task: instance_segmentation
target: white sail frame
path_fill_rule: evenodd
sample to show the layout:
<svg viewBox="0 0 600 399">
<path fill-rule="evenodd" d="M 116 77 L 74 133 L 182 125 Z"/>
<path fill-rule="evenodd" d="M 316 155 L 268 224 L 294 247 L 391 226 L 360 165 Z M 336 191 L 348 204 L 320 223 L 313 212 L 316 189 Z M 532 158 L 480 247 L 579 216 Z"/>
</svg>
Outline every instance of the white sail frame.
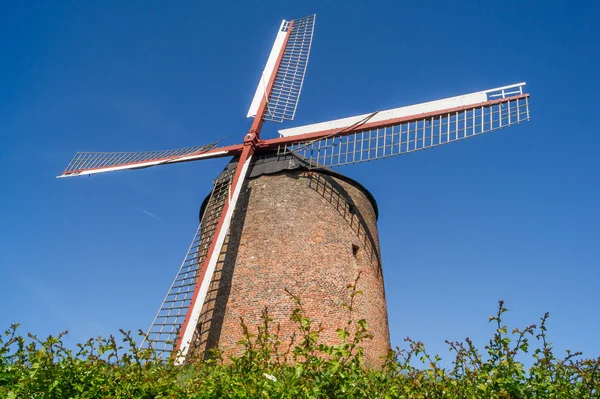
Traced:
<svg viewBox="0 0 600 399">
<path fill-rule="evenodd" d="M 378 123 L 410 116 L 431 113 L 438 111 L 482 103 L 500 98 L 506 98 L 511 96 L 523 94 L 523 87 L 527 84 L 524 82 L 519 83 L 486 90 L 462 95 L 388 110 L 380 111 L 375 114 L 365 114 L 298 127 L 279 130 L 279 134 L 283 137 L 295 136 L 310 133 L 348 128 L 363 121 L 368 119 L 368 123 Z"/>
<path fill-rule="evenodd" d="M 261 102 L 261 101 L 266 95 L 267 86 L 271 78 L 276 71 L 276 64 L 283 47 L 285 44 L 286 39 L 289 34 L 289 28 L 290 21 L 283 20 L 279 29 L 265 67 L 263 71 L 254 96 L 248 111 L 247 116 L 248 118 L 255 117 Z"/>
<path fill-rule="evenodd" d="M 246 178 L 249 165 L 252 157 L 250 155 L 242 166 L 239 182 L 236 185 L 230 199 L 222 225 L 213 250 L 209 255 L 210 256 L 206 271 L 199 288 L 197 297 L 190 314 L 190 318 L 183 333 L 181 342 L 175 363 L 179 365 L 184 363 L 190 348 L 191 344 L 206 297 L 225 239 L 229 231 L 229 228 L 244 181 Z"/>
</svg>

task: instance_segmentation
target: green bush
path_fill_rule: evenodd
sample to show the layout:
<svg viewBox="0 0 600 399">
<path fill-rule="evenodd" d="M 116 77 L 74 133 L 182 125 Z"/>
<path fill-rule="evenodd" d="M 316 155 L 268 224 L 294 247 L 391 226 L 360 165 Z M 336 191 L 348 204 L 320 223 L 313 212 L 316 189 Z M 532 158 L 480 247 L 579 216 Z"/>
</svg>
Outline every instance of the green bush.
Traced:
<svg viewBox="0 0 600 399">
<path fill-rule="evenodd" d="M 62 342 L 66 333 L 42 339 L 30 334 L 26 338 L 18 334 L 18 325 L 12 325 L 0 339 L 0 397 L 9 398 L 349 398 L 600 398 L 600 359 L 583 359 L 581 354 L 568 352 L 561 358 L 555 356 L 546 334 L 547 313 L 539 324 L 509 331 L 501 319 L 507 310 L 500 300 L 497 313 L 489 319 L 497 328 L 484 350 L 477 349 L 469 338 L 462 342 L 447 342 L 454 357 L 451 368 L 440 367 L 440 356 L 429 354 L 422 343 L 406 338 L 406 347 L 390 351 L 381 369 L 368 369 L 363 366 L 362 342 L 371 338 L 364 320 L 353 321 L 353 304 L 355 296 L 360 294 L 355 283 L 349 285 L 351 292 L 348 308 L 349 321 L 338 330 L 339 344 L 330 346 L 319 343 L 321 328 L 308 318 L 299 299 L 290 294 L 297 306 L 291 316 L 298 328 L 290 342 L 282 342 L 267 310 L 263 312 L 261 325 L 254 332 L 241 320 L 244 338 L 239 344 L 244 348 L 240 356 L 224 359 L 217 351 L 211 360 L 198 360 L 184 366 L 176 366 L 172 360 L 162 361 L 152 349 L 139 349 L 130 332 L 121 331 L 120 339 L 99 337 L 77 345 L 76 349 L 67 349 Z M 532 355 L 533 365 L 526 370 L 520 358 Z M 529 354 L 530 339 L 534 339 L 539 346 Z"/>
</svg>

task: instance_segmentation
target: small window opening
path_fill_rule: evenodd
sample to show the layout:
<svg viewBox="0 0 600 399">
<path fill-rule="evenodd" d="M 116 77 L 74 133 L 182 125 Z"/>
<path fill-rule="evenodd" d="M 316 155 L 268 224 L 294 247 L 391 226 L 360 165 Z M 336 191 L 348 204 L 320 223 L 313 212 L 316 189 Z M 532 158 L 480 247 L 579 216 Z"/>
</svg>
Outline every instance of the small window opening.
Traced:
<svg viewBox="0 0 600 399">
<path fill-rule="evenodd" d="M 359 246 L 355 244 L 352 244 L 352 252 L 354 257 L 356 257 L 358 253 L 359 249 Z"/>
<path fill-rule="evenodd" d="M 356 208 L 354 204 L 349 203 L 348 206 L 348 212 L 351 214 L 355 214 L 356 212 Z"/>
</svg>

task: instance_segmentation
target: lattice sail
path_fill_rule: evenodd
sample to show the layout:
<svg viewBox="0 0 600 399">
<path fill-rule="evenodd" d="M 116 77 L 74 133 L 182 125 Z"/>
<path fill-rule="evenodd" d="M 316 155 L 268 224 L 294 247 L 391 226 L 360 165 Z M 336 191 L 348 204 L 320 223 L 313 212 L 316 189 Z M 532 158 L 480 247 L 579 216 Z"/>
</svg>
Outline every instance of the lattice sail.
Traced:
<svg viewBox="0 0 600 399">
<path fill-rule="evenodd" d="M 267 96 L 267 108 L 264 116 L 265 120 L 280 122 L 294 119 L 307 67 L 313 37 L 316 14 L 307 17 L 290 21 L 283 21 L 258 86 L 247 116 L 255 117 L 262 99 Z M 269 81 L 274 73 L 275 77 L 270 93 L 267 93 Z M 278 67 L 276 61 L 281 57 Z"/>
<path fill-rule="evenodd" d="M 181 162 L 198 158 L 202 158 L 202 154 L 215 148 L 221 140 L 213 143 L 203 145 L 172 150 L 153 151 L 141 152 L 78 152 L 70 162 L 60 177 L 67 177 L 105 172 L 118 170 L 142 168 L 167 163 Z"/>
<path fill-rule="evenodd" d="M 382 125 L 377 122 L 373 123 L 377 127 L 368 127 L 368 123 L 373 120 L 376 113 L 367 116 L 353 126 L 339 129 L 339 133 L 333 133 L 312 141 L 297 142 L 290 145 L 281 145 L 277 151 L 281 154 L 292 152 L 306 159 L 313 168 L 343 165 L 368 161 L 403 154 L 437 146 L 480 135 L 489 132 L 530 120 L 529 99 L 527 95 L 511 96 L 497 98 L 481 105 L 466 106 L 451 112 L 441 112 L 434 115 L 418 116 Z"/>
<path fill-rule="evenodd" d="M 314 31 L 315 15 L 300 19 L 294 20 L 284 53 L 279 67 L 271 93 L 268 100 L 265 120 L 280 122 L 294 119 L 307 67 L 311 46 Z"/>
<path fill-rule="evenodd" d="M 169 356 L 176 344 L 179 334 L 196 288 L 198 275 L 207 255 L 218 221 L 229 193 L 233 170 L 228 172 L 215 181 L 212 193 L 202 217 L 201 222 L 188 251 L 172 284 L 156 316 L 147 333 L 147 337 L 142 344 L 143 348 L 151 346 L 160 354 Z"/>
</svg>

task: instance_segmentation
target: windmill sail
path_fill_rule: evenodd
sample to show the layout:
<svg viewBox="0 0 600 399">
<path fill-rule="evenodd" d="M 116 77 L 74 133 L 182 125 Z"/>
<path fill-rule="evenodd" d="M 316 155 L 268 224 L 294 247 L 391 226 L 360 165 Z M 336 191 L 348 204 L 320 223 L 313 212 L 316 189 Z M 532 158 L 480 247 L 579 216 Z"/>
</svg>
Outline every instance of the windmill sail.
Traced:
<svg viewBox="0 0 600 399">
<path fill-rule="evenodd" d="M 141 152 L 78 152 L 70 162 L 64 171 L 59 177 L 70 177 L 82 175 L 87 175 L 112 171 L 143 168 L 162 164 L 171 163 L 183 162 L 206 158 L 210 158 L 230 155 L 228 148 L 215 149 L 220 141 L 209 144 L 172 150 L 151 151 Z"/>
<path fill-rule="evenodd" d="M 177 351 L 176 363 L 180 364 L 184 363 L 191 348 L 197 344 L 194 339 L 197 335 L 197 327 L 201 314 L 202 308 L 205 302 L 215 269 L 225 242 L 241 190 L 247 175 L 248 170 L 252 157 L 252 150 L 247 146 L 246 152 L 242 153 L 234 174 L 230 181 L 231 188 L 228 188 L 228 194 L 222 210 L 219 214 L 219 218 L 215 228 L 214 232 L 211 236 L 210 245 L 204 261 L 202 265 L 202 270 L 199 270 L 193 296 L 190 301 L 187 313 L 179 334 L 179 340 L 176 346 Z"/>
<path fill-rule="evenodd" d="M 219 219 L 228 196 L 233 172 L 229 171 L 216 180 L 196 234 L 174 280 L 160 308 L 147 333 L 147 337 L 141 345 L 147 347 L 152 346 L 158 353 L 168 357 L 176 345 L 178 336 L 191 302 L 197 283 L 198 276 L 204 263 Z"/>
<path fill-rule="evenodd" d="M 425 149 L 472 137 L 529 120 L 529 95 L 523 93 L 524 83 L 512 85 L 431 102 L 290 129 L 280 130 L 280 134 L 287 140 L 297 137 L 298 141 L 291 144 L 282 144 L 279 148 L 280 153 L 293 152 L 309 161 L 313 167 L 335 166 L 363 162 Z"/>
<path fill-rule="evenodd" d="M 280 122 L 284 120 L 293 120 L 295 115 L 307 67 L 313 36 L 316 15 L 290 21 L 283 20 L 277 35 L 248 112 L 247 117 L 256 117 L 261 102 L 268 94 L 266 112 L 264 118 L 266 120 Z"/>
<path fill-rule="evenodd" d="M 228 170 L 217 179 L 192 243 L 142 345 L 166 356 L 173 356 L 177 365 L 183 363 L 202 346 L 206 336 L 202 323 L 210 317 L 210 307 L 219 275 L 218 264 L 228 244 L 227 237 L 236 206 L 254 154 L 261 156 L 277 149 L 281 153 L 294 153 L 307 159 L 309 167 L 333 166 L 360 162 L 398 155 L 464 139 L 529 120 L 529 94 L 523 93 L 524 83 L 517 84 L 426 103 L 279 131 L 283 137 L 266 140 L 259 139 L 264 120 L 281 122 L 294 119 L 305 76 L 312 43 L 316 15 L 282 22 L 247 115 L 255 119 L 243 142 L 232 146 L 218 147 L 219 142 L 175 150 L 140 152 L 81 152 L 76 154 L 60 177 L 68 177 L 228 156 L 239 156 L 235 170 Z M 364 245 L 379 263 L 376 238 L 366 234 L 367 226 L 350 202 L 343 202 L 340 212 L 353 215 L 349 220 L 358 230 L 363 229 Z M 308 172 L 312 179 L 313 188 L 340 203 L 343 193 L 326 180 L 319 180 L 319 174 Z"/>
</svg>

